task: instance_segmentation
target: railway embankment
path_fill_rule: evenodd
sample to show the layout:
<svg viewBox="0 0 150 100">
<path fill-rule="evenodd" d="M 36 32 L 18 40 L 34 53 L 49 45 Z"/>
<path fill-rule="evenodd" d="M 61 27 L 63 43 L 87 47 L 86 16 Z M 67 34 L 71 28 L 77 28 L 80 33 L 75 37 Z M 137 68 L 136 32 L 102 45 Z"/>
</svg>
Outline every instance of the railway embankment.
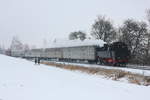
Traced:
<svg viewBox="0 0 150 100">
<path fill-rule="evenodd" d="M 63 63 L 47 62 L 41 62 L 44 64 L 57 67 L 60 68 L 61 68 L 73 71 L 78 71 L 93 75 L 100 75 L 104 77 L 104 78 L 108 78 L 116 81 L 123 81 L 123 80 L 128 82 L 131 83 L 139 85 L 149 86 L 150 84 L 150 76 L 149 76 L 142 74 L 135 73 L 127 71 L 126 71 L 119 69 L 108 69 L 96 67 L 87 67 L 79 65 L 73 65 L 64 63 L 63 65 Z"/>
</svg>

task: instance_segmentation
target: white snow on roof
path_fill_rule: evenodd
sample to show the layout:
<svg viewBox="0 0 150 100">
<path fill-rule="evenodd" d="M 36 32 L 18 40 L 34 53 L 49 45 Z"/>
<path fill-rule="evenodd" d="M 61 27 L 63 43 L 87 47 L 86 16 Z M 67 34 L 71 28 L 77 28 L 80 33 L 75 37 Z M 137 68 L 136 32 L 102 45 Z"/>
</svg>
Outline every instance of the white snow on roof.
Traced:
<svg viewBox="0 0 150 100">
<path fill-rule="evenodd" d="M 70 47 L 83 46 L 100 46 L 100 47 L 104 45 L 105 44 L 107 43 L 102 40 L 91 40 L 87 39 L 83 41 L 79 40 L 60 40 L 54 41 L 51 43 L 50 44 L 50 48 L 54 48 L 65 47 Z"/>
</svg>

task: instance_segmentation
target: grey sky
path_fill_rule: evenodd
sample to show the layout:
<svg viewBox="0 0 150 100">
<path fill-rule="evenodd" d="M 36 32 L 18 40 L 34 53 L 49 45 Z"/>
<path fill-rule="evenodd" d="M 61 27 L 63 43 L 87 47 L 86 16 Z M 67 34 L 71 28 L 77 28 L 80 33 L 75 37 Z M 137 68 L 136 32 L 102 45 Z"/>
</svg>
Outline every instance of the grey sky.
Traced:
<svg viewBox="0 0 150 100">
<path fill-rule="evenodd" d="M 67 37 L 67 36 L 70 32 L 80 30 L 84 31 L 88 33 L 90 32 L 91 25 L 94 21 L 96 19 L 97 15 L 105 15 L 110 18 L 112 19 L 115 24 L 116 25 L 121 24 L 121 22 L 125 19 L 130 18 L 134 18 L 138 20 L 144 20 L 145 18 L 145 10 L 150 7 L 150 0 L 0 0 L 0 44 L 5 44 L 7 48 L 10 44 L 11 40 L 14 35 L 17 35 L 23 43 L 33 44 L 41 46 L 43 39 L 51 40 L 58 36 L 64 38 L 62 37 Z"/>
</svg>

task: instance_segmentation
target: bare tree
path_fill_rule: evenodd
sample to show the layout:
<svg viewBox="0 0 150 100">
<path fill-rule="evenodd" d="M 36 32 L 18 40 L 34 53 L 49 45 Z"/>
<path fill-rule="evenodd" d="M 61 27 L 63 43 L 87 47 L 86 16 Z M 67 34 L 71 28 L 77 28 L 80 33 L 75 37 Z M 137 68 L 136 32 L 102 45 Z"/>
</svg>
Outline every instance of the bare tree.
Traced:
<svg viewBox="0 0 150 100">
<path fill-rule="evenodd" d="M 23 45 L 17 36 L 16 36 L 14 37 L 13 37 L 10 48 L 11 54 L 11 56 L 18 57 L 20 57 L 24 55 L 24 46 Z"/>
<path fill-rule="evenodd" d="M 23 49 L 23 45 L 17 36 L 14 36 L 11 43 L 10 49 L 13 50 L 22 50 Z"/>
<path fill-rule="evenodd" d="M 142 59 L 143 56 L 141 55 L 144 55 L 145 44 L 146 40 L 145 38 L 147 33 L 147 24 L 144 22 L 140 22 L 130 19 L 129 19 L 125 21 L 123 25 L 120 29 L 120 33 L 122 34 L 120 38 L 120 41 L 124 42 L 128 45 L 130 50 L 131 50 L 132 58 L 141 61 L 140 58 Z"/>
<path fill-rule="evenodd" d="M 69 40 L 73 40 L 77 39 L 84 40 L 86 39 L 86 33 L 85 33 L 81 31 L 77 31 L 75 32 L 71 32 L 69 36 Z"/>
<path fill-rule="evenodd" d="M 113 26 L 112 22 L 107 19 L 106 18 L 102 16 L 98 16 L 98 18 L 97 18 L 92 26 L 92 30 L 91 35 L 97 39 L 101 39 L 104 40 L 104 41 L 109 43 L 110 42 L 116 39 L 116 32 L 114 27 Z"/>
<path fill-rule="evenodd" d="M 77 39 L 77 37 L 76 32 L 71 32 L 69 35 L 69 40 L 73 40 Z"/>
<path fill-rule="evenodd" d="M 150 65 L 150 63 L 148 59 L 150 59 L 150 9 L 148 9 L 146 13 L 148 22 L 149 24 L 149 29 L 147 35 L 147 40 L 146 53 L 145 57 L 147 62 L 146 63 Z"/>
<path fill-rule="evenodd" d="M 147 19 L 149 23 L 149 28 L 147 38 L 148 36 L 148 43 L 147 41 L 148 47 L 147 45 L 149 52 L 150 50 L 150 9 L 148 9 L 147 12 Z"/>
</svg>

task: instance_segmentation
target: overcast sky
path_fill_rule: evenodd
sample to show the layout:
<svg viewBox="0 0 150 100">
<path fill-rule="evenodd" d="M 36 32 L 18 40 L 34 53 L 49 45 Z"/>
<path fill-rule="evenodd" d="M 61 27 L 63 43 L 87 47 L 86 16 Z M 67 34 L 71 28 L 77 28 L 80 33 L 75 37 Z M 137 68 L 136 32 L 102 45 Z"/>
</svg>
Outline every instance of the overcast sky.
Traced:
<svg viewBox="0 0 150 100">
<path fill-rule="evenodd" d="M 13 36 L 18 36 L 23 43 L 34 44 L 40 46 L 42 45 L 43 39 L 49 40 L 53 40 L 56 37 L 62 38 L 67 37 L 70 32 L 75 31 L 81 30 L 85 32 L 89 33 L 90 31 L 91 26 L 98 15 L 105 15 L 113 20 L 114 24 L 117 25 L 121 24 L 123 20 L 127 19 L 128 18 L 134 18 L 138 20 L 145 20 L 145 10 L 150 7 L 150 0 L 0 0 L 0 44 L 4 44 L 7 48 L 10 44 L 11 40 Z"/>
</svg>

